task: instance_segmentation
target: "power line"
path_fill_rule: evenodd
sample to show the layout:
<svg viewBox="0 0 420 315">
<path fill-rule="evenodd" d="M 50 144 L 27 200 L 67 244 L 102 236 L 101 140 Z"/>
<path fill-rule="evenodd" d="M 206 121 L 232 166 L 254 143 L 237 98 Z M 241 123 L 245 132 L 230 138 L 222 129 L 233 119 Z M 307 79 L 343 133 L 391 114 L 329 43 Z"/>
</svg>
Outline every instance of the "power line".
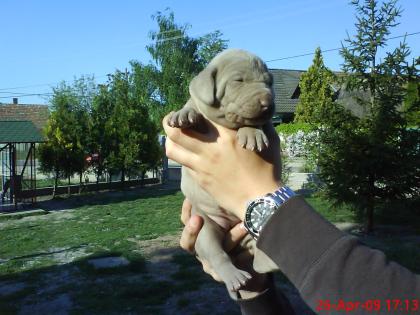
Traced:
<svg viewBox="0 0 420 315">
<path fill-rule="evenodd" d="M 0 91 L 0 94 L 7 94 L 20 95 L 24 95 L 29 93 L 27 92 L 15 92 L 9 91 L 11 92 L 7 91 Z M 49 93 L 50 92 L 45 91 L 47 92 L 43 92 L 39 94 Z"/>
<path fill-rule="evenodd" d="M 47 83 L 45 84 L 40 84 L 32 85 L 22 86 L 6 88 L 1 88 L 0 91 L 8 90 L 12 90 L 24 88 L 36 87 L 43 86 L 51 85 L 55 85 L 57 83 Z"/>
<path fill-rule="evenodd" d="M 21 89 L 29 88 L 33 87 L 46 86 L 52 86 L 57 85 L 57 84 L 62 81 L 58 81 L 60 82 L 49 83 L 41 84 L 32 85 L 22 86 L 6 88 L 0 88 L 0 91 L 12 90 Z M 107 73 L 106 75 L 96 76 L 94 76 L 95 79 L 100 78 L 107 77 L 108 75 Z"/>
<path fill-rule="evenodd" d="M 283 60 L 292 59 L 300 57 L 308 56 L 316 54 L 313 52 L 309 53 L 308 53 L 297 55 L 286 57 L 279 58 L 265 61 L 266 63 Z M 406 37 L 420 34 L 420 30 L 419 32 L 416 32 L 398 36 L 393 37 L 389 38 L 389 40 Z M 344 47 L 345 48 L 352 47 L 350 46 L 344 46 L 342 47 L 334 48 L 331 49 L 321 50 L 322 53 L 327 52 L 336 51 L 341 49 Z"/>
<path fill-rule="evenodd" d="M 57 83 L 52 83 L 32 85 L 16 87 L 6 88 L 0 88 L 0 91 L 5 91 L 0 93 L 14 93 L 17 97 L 33 96 L 40 95 L 38 96 L 47 95 L 53 95 L 50 93 L 43 93 L 27 94 L 16 92 L 7 92 L 7 90 L 14 90 L 24 88 L 44 86 L 49 85 L 49 86 L 58 84 Z M 274 62 L 276 61 L 287 60 L 301 57 L 313 55 L 315 54 L 314 52 L 307 53 L 278 58 L 269 60 L 265 60 L 266 63 Z M 417 32 L 409 33 L 408 34 L 396 36 L 387 39 L 391 40 L 399 38 L 407 37 L 420 34 L 420 31 Z M 327 52 L 336 51 L 341 49 L 344 47 L 338 47 L 336 48 L 322 50 L 323 53 Z M 169 37 L 165 39 L 162 39 L 162 41 L 178 39 L 184 36 L 175 36 L 173 37 Z M 101 78 L 109 75 L 102 75 L 95 78 Z M 9 98 L 14 96 L 10 95 L 6 97 L 0 97 L 1 98 Z M 23 94 L 21 95 L 16 95 L 17 94 Z M 346 47 L 351 47 L 350 45 Z"/>
<path fill-rule="evenodd" d="M 0 96 L 1 99 L 6 98 L 21 97 L 38 96 L 51 96 L 54 94 L 50 93 L 35 93 L 31 94 L 26 94 L 14 95 L 4 96 Z"/>
</svg>

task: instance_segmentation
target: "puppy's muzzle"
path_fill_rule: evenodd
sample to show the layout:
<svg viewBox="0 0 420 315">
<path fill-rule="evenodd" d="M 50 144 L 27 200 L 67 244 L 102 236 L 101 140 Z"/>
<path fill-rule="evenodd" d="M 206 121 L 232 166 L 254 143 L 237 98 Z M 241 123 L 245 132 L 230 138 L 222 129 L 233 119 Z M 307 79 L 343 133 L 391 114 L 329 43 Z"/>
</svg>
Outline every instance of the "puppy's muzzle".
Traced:
<svg viewBox="0 0 420 315">
<path fill-rule="evenodd" d="M 271 94 L 272 93 L 263 93 L 258 99 L 259 104 L 261 109 L 261 112 L 264 112 L 270 109 L 270 108 L 273 104 L 273 98 Z"/>
</svg>

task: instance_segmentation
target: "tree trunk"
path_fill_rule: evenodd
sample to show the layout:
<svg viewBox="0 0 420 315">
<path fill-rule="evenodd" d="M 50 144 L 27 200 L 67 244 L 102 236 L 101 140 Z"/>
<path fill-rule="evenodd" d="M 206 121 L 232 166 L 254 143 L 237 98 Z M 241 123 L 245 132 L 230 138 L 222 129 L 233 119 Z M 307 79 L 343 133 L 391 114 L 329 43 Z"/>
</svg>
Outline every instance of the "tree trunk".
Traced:
<svg viewBox="0 0 420 315">
<path fill-rule="evenodd" d="M 96 185 L 100 184 L 99 183 L 99 175 L 100 177 L 99 172 L 98 170 L 96 173 Z"/>
<path fill-rule="evenodd" d="M 79 173 L 79 185 L 78 194 L 80 195 L 82 190 L 83 180 L 83 172 Z"/>
<path fill-rule="evenodd" d="M 145 171 L 142 171 L 141 176 L 141 187 L 144 187 L 144 181 L 145 175 Z"/>
<path fill-rule="evenodd" d="M 375 188 L 374 184 L 375 182 L 374 177 L 372 174 L 369 178 L 370 193 L 367 197 L 366 212 L 366 223 L 365 230 L 367 234 L 371 233 L 373 231 L 374 223 L 374 218 L 375 198 L 375 194 L 374 192 Z"/>
<path fill-rule="evenodd" d="M 374 208 L 373 204 L 371 204 L 367 207 L 366 212 L 366 223 L 365 230 L 367 234 L 371 233 L 373 231 L 374 221 Z"/>
<path fill-rule="evenodd" d="M 121 184 L 123 190 L 125 187 L 125 170 L 124 167 L 121 171 Z"/>
<path fill-rule="evenodd" d="M 71 194 L 70 182 L 71 180 L 69 175 L 68 178 L 68 196 L 72 195 Z"/>
<path fill-rule="evenodd" d="M 56 195 L 57 191 L 58 183 L 58 171 L 56 171 L 55 174 L 54 182 L 53 193 L 52 198 L 54 199 Z"/>
<path fill-rule="evenodd" d="M 101 174 L 100 168 L 97 168 L 96 171 L 96 191 L 98 191 L 99 183 L 99 178 Z"/>
</svg>

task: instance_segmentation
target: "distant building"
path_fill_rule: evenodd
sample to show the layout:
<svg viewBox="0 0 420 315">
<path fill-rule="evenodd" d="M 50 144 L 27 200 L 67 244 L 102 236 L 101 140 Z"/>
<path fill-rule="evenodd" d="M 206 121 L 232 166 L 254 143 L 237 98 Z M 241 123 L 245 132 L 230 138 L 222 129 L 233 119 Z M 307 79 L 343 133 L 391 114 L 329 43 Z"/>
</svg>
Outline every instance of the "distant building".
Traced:
<svg viewBox="0 0 420 315">
<path fill-rule="evenodd" d="M 0 121 L 31 121 L 36 127 L 40 131 L 46 126 L 48 119 L 49 115 L 49 111 L 48 106 L 44 105 L 30 104 L 0 104 Z"/>
<path fill-rule="evenodd" d="M 289 122 L 293 120 L 296 107 L 299 101 L 300 92 L 299 83 L 301 75 L 306 71 L 297 70 L 275 69 L 269 69 L 273 76 L 273 88 L 275 95 L 275 114 L 273 118 L 274 123 Z"/>
<path fill-rule="evenodd" d="M 307 71 L 300 70 L 278 69 L 270 69 L 270 71 L 273 75 L 273 87 L 275 95 L 275 113 L 272 121 L 276 124 L 283 122 L 285 123 L 293 121 L 297 104 L 298 106 L 301 91 L 299 85 L 301 75 Z M 333 85 L 332 88 L 335 93 L 335 99 L 352 112 L 356 116 L 360 117 L 365 115 L 365 110 L 357 103 L 356 98 L 367 98 L 368 94 L 365 92 L 349 92 L 340 86 L 338 85 Z M 335 74 L 339 76 L 344 74 L 341 72 L 335 72 Z"/>
</svg>

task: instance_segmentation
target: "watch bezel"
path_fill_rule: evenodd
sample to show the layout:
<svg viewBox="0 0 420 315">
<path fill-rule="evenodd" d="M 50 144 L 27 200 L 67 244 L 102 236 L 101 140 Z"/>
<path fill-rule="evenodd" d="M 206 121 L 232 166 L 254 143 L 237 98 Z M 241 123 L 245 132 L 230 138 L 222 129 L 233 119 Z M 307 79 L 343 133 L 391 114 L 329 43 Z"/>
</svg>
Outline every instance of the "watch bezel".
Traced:
<svg viewBox="0 0 420 315">
<path fill-rule="evenodd" d="M 262 203 L 265 204 L 270 207 L 272 211 L 275 211 L 279 204 L 269 196 L 263 196 L 265 197 L 260 197 L 253 200 L 249 202 L 246 213 L 245 214 L 245 225 L 254 238 L 258 237 L 259 234 L 261 229 L 257 229 L 252 223 L 251 219 L 253 211 L 253 210 L 257 205 Z"/>
</svg>

